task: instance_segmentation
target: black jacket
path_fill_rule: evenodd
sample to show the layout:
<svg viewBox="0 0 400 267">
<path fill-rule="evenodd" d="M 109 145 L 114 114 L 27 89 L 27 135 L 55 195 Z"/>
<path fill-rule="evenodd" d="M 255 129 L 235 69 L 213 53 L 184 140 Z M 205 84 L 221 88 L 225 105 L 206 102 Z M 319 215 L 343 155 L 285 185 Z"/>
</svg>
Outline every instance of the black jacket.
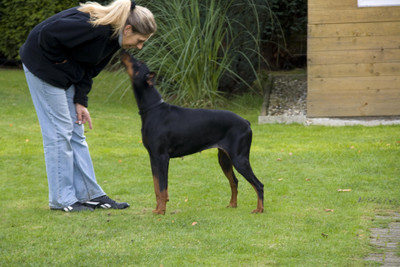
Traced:
<svg viewBox="0 0 400 267">
<path fill-rule="evenodd" d="M 112 27 L 109 25 L 94 27 L 89 21 L 90 17 L 89 14 L 78 11 L 76 7 L 61 12 L 45 20 L 33 28 L 26 41 L 20 49 L 20 54 L 22 61 L 29 70 L 35 75 L 46 82 L 56 87 L 66 89 L 75 84 L 75 93 L 74 102 L 81 104 L 87 107 L 88 103 L 88 99 L 87 95 L 91 89 L 92 83 L 92 78 L 96 76 L 107 64 L 111 59 L 114 53 L 120 48 L 117 37 L 112 37 L 113 31 Z"/>
</svg>

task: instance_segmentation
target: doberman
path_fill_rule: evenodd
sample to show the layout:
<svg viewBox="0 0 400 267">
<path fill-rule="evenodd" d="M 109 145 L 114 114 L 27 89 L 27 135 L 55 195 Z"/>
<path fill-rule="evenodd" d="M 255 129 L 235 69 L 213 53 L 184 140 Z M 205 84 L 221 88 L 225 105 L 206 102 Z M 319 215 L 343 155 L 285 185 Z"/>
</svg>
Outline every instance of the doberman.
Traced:
<svg viewBox="0 0 400 267">
<path fill-rule="evenodd" d="M 154 85 L 155 81 L 155 73 L 149 71 L 148 67 L 124 50 L 121 54 L 121 59 L 131 80 L 142 123 L 142 141 L 149 153 L 157 205 L 153 212 L 159 214 L 165 214 L 166 208 L 166 203 L 169 199 L 168 194 L 168 170 L 170 158 L 181 157 L 211 148 L 218 148 L 218 155 L 219 163 L 230 184 L 231 190 L 231 198 L 228 207 L 237 208 L 238 181 L 233 171 L 232 165 L 253 187 L 258 195 L 257 207 L 252 213 L 263 213 L 263 185 L 254 174 L 250 165 L 249 156 L 252 137 L 252 132 L 248 121 L 229 111 L 183 108 L 165 103 Z"/>
</svg>

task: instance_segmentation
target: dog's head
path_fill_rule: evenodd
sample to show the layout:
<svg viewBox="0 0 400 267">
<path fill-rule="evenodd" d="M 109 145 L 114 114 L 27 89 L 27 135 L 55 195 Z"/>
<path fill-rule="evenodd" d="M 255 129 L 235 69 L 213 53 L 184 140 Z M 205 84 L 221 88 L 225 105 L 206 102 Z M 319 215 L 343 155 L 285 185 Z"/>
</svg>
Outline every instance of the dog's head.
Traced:
<svg viewBox="0 0 400 267">
<path fill-rule="evenodd" d="M 150 71 L 146 64 L 136 59 L 132 56 L 126 51 L 125 50 L 121 52 L 120 58 L 125 67 L 130 78 L 133 86 L 136 89 L 146 88 L 150 86 L 153 86 L 155 81 L 155 73 Z"/>
</svg>

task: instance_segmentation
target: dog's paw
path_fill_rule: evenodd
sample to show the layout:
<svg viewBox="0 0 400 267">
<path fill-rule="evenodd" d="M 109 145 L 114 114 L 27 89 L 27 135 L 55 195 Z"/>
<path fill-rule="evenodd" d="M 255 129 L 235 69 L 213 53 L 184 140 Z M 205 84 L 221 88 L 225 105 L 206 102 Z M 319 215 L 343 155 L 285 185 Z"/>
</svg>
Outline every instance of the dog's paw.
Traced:
<svg viewBox="0 0 400 267">
<path fill-rule="evenodd" d="M 162 210 L 156 209 L 152 211 L 154 213 L 152 214 L 165 215 L 165 210 Z"/>
<path fill-rule="evenodd" d="M 264 209 L 260 209 L 258 208 L 252 211 L 253 214 L 263 213 L 264 211 Z"/>
</svg>

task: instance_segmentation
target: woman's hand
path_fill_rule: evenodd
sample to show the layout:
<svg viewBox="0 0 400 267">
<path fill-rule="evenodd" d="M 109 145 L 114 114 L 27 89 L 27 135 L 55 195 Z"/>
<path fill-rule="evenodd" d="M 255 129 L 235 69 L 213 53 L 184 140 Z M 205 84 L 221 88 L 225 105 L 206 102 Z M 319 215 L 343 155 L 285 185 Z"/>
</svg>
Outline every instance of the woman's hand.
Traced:
<svg viewBox="0 0 400 267">
<path fill-rule="evenodd" d="M 84 106 L 80 104 L 76 103 L 76 107 L 77 119 L 76 123 L 80 125 L 81 124 L 85 124 L 87 121 L 89 124 L 89 128 L 92 129 L 92 123 L 90 115 L 88 109 Z"/>
</svg>

